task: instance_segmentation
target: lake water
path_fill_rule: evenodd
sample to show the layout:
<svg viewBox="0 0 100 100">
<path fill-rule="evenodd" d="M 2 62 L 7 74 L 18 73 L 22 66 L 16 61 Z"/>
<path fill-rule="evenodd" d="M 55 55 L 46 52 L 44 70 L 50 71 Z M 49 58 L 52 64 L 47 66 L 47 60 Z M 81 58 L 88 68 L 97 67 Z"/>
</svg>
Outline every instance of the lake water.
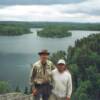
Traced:
<svg viewBox="0 0 100 100">
<path fill-rule="evenodd" d="M 100 33 L 100 31 L 81 31 L 79 30 L 71 31 L 73 36 L 59 39 L 43 38 L 37 36 L 37 30 L 41 30 L 39 29 L 34 28 L 30 30 L 34 33 L 20 36 L 0 36 L 0 80 L 6 80 L 11 83 L 14 88 L 17 84 L 18 85 L 22 88 L 23 88 L 28 85 L 29 73 L 31 68 L 30 64 L 34 63 L 37 59 L 38 61 L 38 57 L 37 53 L 42 49 L 47 49 L 51 52 L 55 52 L 59 50 L 63 50 L 67 51 L 68 47 L 70 46 L 74 46 L 75 40 L 80 39 L 94 33 Z"/>
</svg>

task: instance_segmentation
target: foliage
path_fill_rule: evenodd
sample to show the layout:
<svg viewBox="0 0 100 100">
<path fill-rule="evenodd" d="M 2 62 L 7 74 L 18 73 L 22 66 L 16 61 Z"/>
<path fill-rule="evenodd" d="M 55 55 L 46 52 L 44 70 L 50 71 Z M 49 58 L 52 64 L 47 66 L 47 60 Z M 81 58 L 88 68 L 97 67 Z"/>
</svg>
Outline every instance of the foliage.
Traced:
<svg viewBox="0 0 100 100">
<path fill-rule="evenodd" d="M 20 88 L 21 87 L 17 86 L 16 85 L 15 92 L 21 92 Z"/>
<path fill-rule="evenodd" d="M 50 56 L 50 60 L 56 65 L 58 60 L 61 59 L 66 59 L 64 60 L 68 59 L 66 57 L 66 52 L 64 51 L 57 51 L 57 52 L 52 54 L 52 56 Z"/>
<path fill-rule="evenodd" d="M 22 35 L 25 34 L 30 33 L 30 29 L 28 28 L 24 25 L 17 25 L 13 24 L 15 25 L 11 24 L 0 24 L 0 35 L 4 35 L 5 37 L 5 35 L 10 36 Z"/>
<path fill-rule="evenodd" d="M 14 36 L 19 35 L 26 34 L 30 33 L 30 28 L 44 28 L 44 31 L 40 32 L 38 32 L 39 37 L 40 36 L 51 37 L 61 37 L 70 36 L 71 34 L 71 33 L 67 31 L 69 30 L 100 30 L 100 23 L 75 23 L 59 22 L 26 22 L 10 21 L 0 21 L 0 35 Z M 53 34 L 49 33 L 51 32 L 55 34 Z M 46 32 L 43 34 L 41 33 Z M 56 30 L 56 34 L 55 32 Z"/>
<path fill-rule="evenodd" d="M 25 87 L 24 94 L 29 94 L 28 89 L 28 87 Z"/>
<path fill-rule="evenodd" d="M 73 89 L 72 100 L 99 100 L 100 98 L 100 43 L 99 45 L 100 41 L 100 34 L 95 34 L 91 35 L 86 38 L 80 39 L 82 40 L 77 40 L 74 47 L 69 47 L 67 55 L 67 62 L 69 65 L 69 69 L 72 75 L 73 81 Z M 58 53 L 54 53 L 51 58 L 52 59 L 57 59 L 55 60 L 51 60 L 55 62 L 59 59 Z M 63 58 L 66 58 L 66 55 L 63 55 L 63 54 L 59 52 L 60 57 L 61 59 L 61 55 Z"/>
<path fill-rule="evenodd" d="M 0 81 L 0 94 L 7 93 L 11 90 L 10 89 L 8 82 L 2 81 Z"/>
<path fill-rule="evenodd" d="M 70 69 L 75 69 L 71 71 L 75 74 L 74 75 L 77 75 L 76 81 L 77 79 L 76 83 L 77 88 L 75 88 L 74 93 L 75 96 L 76 94 L 77 99 L 73 99 L 76 100 L 81 100 L 83 99 L 79 99 L 83 97 L 88 98 L 83 100 L 99 100 L 100 96 L 100 88 L 99 84 L 100 86 L 99 80 L 100 82 L 100 44 L 99 46 L 100 40 L 100 34 L 93 34 L 86 38 L 84 38 L 80 40 L 76 41 L 75 46 L 76 47 L 70 47 L 68 51 L 69 51 L 68 53 L 68 57 L 67 59 L 70 65 L 75 64 L 77 65 L 78 69 L 78 74 L 76 73 L 76 69 L 74 67 Z M 72 76 L 74 77 L 76 76 Z"/>
<path fill-rule="evenodd" d="M 58 26 L 47 26 L 49 27 L 45 27 L 43 30 L 39 31 L 38 31 L 37 35 L 41 37 L 48 37 L 57 38 L 61 38 L 71 36 L 71 31 L 70 33 L 66 27 Z"/>
<path fill-rule="evenodd" d="M 35 28 L 44 28 L 48 26 L 63 26 L 67 28 L 69 30 L 100 30 L 100 23 L 79 23 L 65 22 L 27 22 L 13 21 L 0 21 L 0 24 L 14 25 L 20 26 L 24 26 L 30 28 L 34 27 Z"/>
</svg>

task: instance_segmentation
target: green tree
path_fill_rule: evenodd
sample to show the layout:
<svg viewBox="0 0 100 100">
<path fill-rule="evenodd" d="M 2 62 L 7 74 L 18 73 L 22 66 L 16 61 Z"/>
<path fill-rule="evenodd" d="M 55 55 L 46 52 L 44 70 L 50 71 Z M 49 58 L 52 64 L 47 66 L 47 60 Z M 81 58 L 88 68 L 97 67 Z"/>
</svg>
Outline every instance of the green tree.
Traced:
<svg viewBox="0 0 100 100">
<path fill-rule="evenodd" d="M 57 62 L 59 59 L 63 59 L 67 60 L 66 56 L 67 58 L 67 56 L 65 51 L 56 51 L 58 52 L 54 53 L 50 56 L 50 60 L 52 60 L 54 64 L 57 64 Z"/>
<path fill-rule="evenodd" d="M 37 35 L 41 37 L 47 37 L 56 38 L 60 38 L 67 37 L 72 35 L 71 32 L 69 32 L 67 28 L 63 26 L 61 26 L 55 25 L 57 26 L 51 25 L 53 26 L 48 26 L 43 29 L 44 30 L 38 31 Z"/>
<path fill-rule="evenodd" d="M 8 83 L 9 82 L 1 81 L 0 82 L 0 94 L 6 93 L 10 92 L 10 87 Z"/>
<path fill-rule="evenodd" d="M 70 70 L 72 71 L 74 83 L 75 83 L 74 86 L 74 91 L 73 96 L 74 100 L 81 100 L 81 98 L 87 98 L 89 100 L 99 100 L 100 96 L 100 85 L 97 84 L 100 84 L 100 44 L 99 46 L 100 40 L 100 34 L 94 34 L 92 35 L 91 35 L 86 38 L 84 38 L 75 42 L 75 46 L 74 47 L 70 47 L 68 51 L 68 57 L 67 59 L 70 65 Z M 75 65 L 76 65 L 75 67 L 71 67 Z"/>
<path fill-rule="evenodd" d="M 21 92 L 20 87 L 17 85 L 15 89 L 15 92 Z"/>
<path fill-rule="evenodd" d="M 25 87 L 24 94 L 28 94 L 28 87 Z"/>
</svg>

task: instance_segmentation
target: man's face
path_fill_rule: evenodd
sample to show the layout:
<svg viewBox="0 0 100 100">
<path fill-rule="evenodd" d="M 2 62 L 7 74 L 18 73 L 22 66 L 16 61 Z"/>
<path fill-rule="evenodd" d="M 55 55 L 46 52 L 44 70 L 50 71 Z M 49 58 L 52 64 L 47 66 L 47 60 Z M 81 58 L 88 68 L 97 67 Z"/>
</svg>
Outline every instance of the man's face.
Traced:
<svg viewBox="0 0 100 100">
<path fill-rule="evenodd" d="M 42 54 L 40 55 L 40 59 L 44 64 L 46 62 L 48 58 L 48 54 Z"/>
<path fill-rule="evenodd" d="M 58 64 L 57 67 L 59 72 L 63 72 L 65 69 L 65 65 L 63 64 Z"/>
</svg>

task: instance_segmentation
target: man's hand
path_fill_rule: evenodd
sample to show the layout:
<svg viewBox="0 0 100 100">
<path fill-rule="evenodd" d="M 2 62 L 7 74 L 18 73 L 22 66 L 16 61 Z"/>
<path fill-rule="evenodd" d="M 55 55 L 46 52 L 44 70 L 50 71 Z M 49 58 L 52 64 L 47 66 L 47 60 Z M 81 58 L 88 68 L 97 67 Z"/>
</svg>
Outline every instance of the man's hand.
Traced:
<svg viewBox="0 0 100 100">
<path fill-rule="evenodd" d="M 66 100 L 70 100 L 70 97 L 66 97 Z"/>
<path fill-rule="evenodd" d="M 38 90 L 35 88 L 33 88 L 32 91 L 33 96 L 34 96 L 38 94 Z"/>
<path fill-rule="evenodd" d="M 45 80 L 44 78 L 43 83 L 48 83 L 49 82 L 46 78 Z"/>
</svg>

